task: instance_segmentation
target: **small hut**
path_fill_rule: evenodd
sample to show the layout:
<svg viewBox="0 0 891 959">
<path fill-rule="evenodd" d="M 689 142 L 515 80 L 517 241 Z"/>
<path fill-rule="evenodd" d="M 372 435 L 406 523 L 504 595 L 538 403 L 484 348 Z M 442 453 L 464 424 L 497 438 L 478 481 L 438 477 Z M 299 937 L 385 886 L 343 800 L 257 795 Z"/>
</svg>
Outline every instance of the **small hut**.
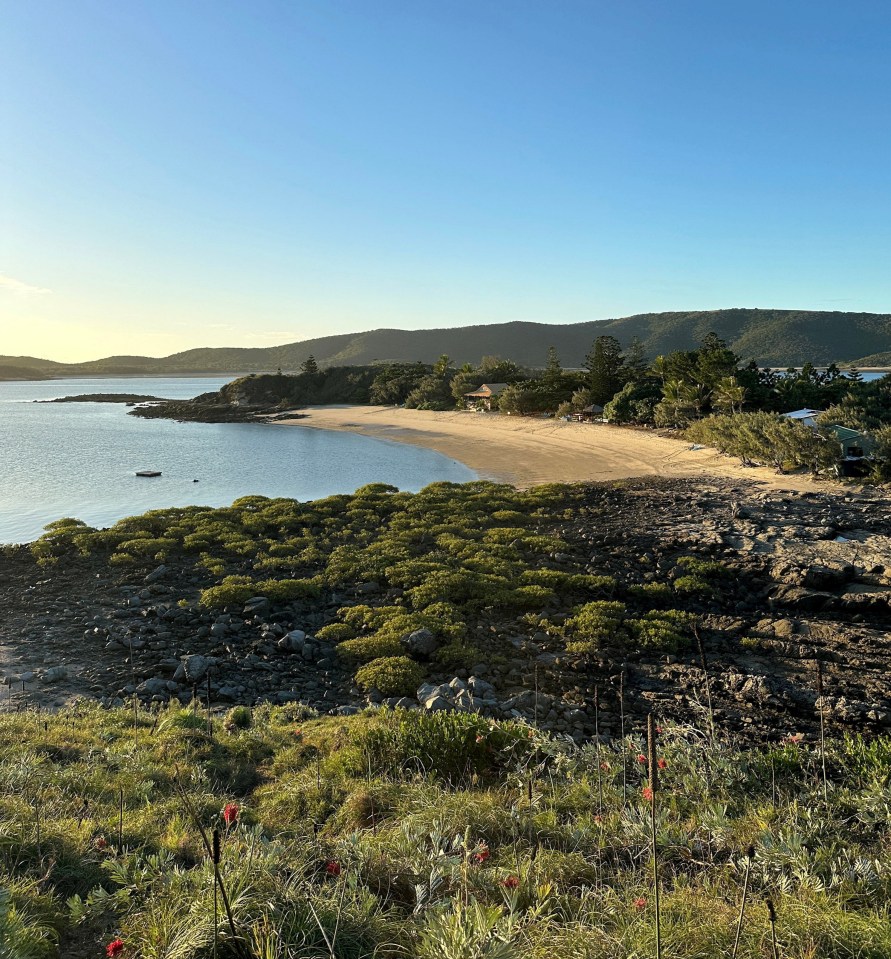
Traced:
<svg viewBox="0 0 891 959">
<path fill-rule="evenodd" d="M 602 421 L 604 411 L 603 407 L 596 404 L 592 404 L 579 411 L 574 411 L 568 415 L 568 419 L 575 422 L 589 422 Z"/>
<path fill-rule="evenodd" d="M 484 383 L 474 391 L 464 394 L 465 401 L 468 409 L 484 409 L 491 412 L 493 401 L 497 402 L 498 397 L 507 387 L 508 383 L 500 383 L 486 384 Z"/>
</svg>

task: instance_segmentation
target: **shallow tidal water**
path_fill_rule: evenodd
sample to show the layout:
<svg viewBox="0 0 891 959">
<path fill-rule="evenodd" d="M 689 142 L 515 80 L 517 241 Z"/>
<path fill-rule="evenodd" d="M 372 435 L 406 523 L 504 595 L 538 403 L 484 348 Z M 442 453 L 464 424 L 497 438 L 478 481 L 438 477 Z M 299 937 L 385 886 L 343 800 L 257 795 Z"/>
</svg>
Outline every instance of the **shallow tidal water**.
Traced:
<svg viewBox="0 0 891 959">
<path fill-rule="evenodd" d="M 184 399 L 219 388 L 236 377 L 228 375 L 221 377 L 121 377 L 69 379 L 34 382 L 0 382 L 0 543 L 23 543 L 39 537 L 48 521 L 73 516 L 97 527 L 106 527 L 122 517 L 169 506 L 200 505 L 221 506 L 249 493 L 306 500 L 352 491 L 367 483 L 382 482 L 413 492 L 435 481 L 463 482 L 477 478 L 467 466 L 433 451 L 348 433 L 260 424 L 206 424 L 142 419 L 128 415 L 125 404 L 93 403 L 36 403 L 32 401 L 79 394 L 130 393 Z M 162 470 L 158 478 L 135 477 L 136 470 Z"/>
</svg>

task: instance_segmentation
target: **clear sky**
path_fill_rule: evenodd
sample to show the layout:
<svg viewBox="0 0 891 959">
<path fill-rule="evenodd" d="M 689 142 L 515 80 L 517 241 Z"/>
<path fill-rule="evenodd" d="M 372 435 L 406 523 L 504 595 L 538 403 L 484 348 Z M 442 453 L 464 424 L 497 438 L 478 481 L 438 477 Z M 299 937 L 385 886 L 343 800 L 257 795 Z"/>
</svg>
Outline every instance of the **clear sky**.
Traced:
<svg viewBox="0 0 891 959">
<path fill-rule="evenodd" d="M 161 355 L 201 345 L 259 346 L 383 326 L 417 328 L 515 320 L 574 322 L 658 310 L 745 306 L 891 311 L 891 149 L 891 3 L 828 0 L 327 0 L 0 0 L 0 352 L 73 360 L 123 353 Z"/>
</svg>

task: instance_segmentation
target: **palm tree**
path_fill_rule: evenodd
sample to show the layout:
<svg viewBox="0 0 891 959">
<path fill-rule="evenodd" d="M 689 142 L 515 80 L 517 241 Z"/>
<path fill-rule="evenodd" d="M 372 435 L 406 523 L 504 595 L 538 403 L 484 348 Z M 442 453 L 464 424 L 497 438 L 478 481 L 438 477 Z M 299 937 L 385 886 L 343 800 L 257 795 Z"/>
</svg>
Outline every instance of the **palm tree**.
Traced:
<svg viewBox="0 0 891 959">
<path fill-rule="evenodd" d="M 730 376 L 721 379 L 716 386 L 714 393 L 714 403 L 717 408 L 727 410 L 731 415 L 741 411 L 746 399 L 747 391 L 737 380 L 735 376 Z"/>
</svg>

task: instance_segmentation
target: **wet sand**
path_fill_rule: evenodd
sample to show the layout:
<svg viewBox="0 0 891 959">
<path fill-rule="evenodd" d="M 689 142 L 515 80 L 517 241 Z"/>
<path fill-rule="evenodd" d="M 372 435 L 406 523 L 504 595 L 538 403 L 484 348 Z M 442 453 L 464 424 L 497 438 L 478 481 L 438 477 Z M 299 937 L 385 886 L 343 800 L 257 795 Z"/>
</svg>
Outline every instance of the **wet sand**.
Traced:
<svg viewBox="0 0 891 959">
<path fill-rule="evenodd" d="M 791 491 L 840 490 L 842 485 L 804 475 L 780 476 L 770 468 L 742 467 L 737 459 L 727 457 L 710 448 L 691 449 L 691 443 L 644 429 L 632 429 L 596 423 L 569 423 L 559 420 L 470 412 L 435 412 L 376 406 L 317 406 L 299 411 L 300 418 L 279 420 L 276 425 L 350 431 L 382 439 L 427 447 L 464 463 L 482 478 L 509 483 L 522 488 L 550 482 L 606 481 L 645 476 L 663 477 L 718 476 Z"/>
</svg>

